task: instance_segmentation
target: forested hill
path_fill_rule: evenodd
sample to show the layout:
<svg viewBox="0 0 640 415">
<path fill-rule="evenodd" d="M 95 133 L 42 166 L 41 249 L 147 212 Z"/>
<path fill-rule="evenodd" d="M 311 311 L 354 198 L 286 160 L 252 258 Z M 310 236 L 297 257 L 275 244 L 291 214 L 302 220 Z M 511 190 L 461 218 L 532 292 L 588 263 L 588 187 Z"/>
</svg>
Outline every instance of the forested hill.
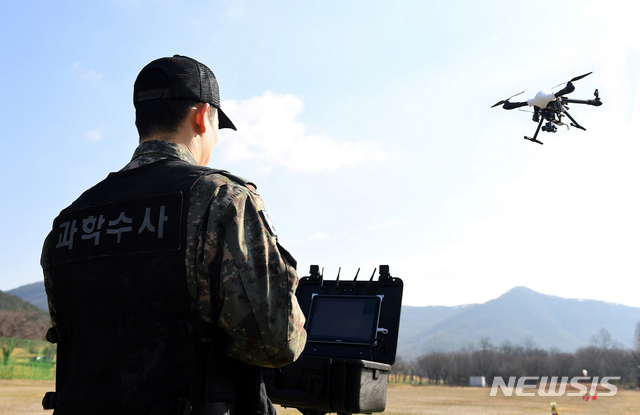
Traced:
<svg viewBox="0 0 640 415">
<path fill-rule="evenodd" d="M 41 281 L 26 285 L 7 291 L 7 293 L 19 297 L 24 300 L 48 312 L 48 307 L 46 295 L 44 287 L 44 283 Z"/>
<path fill-rule="evenodd" d="M 18 296 L 8 293 L 0 291 L 0 310 L 9 311 L 25 312 L 34 313 L 40 315 L 48 315 L 42 309 L 21 298 Z"/>
<path fill-rule="evenodd" d="M 594 337 L 604 329 L 611 335 L 611 345 L 628 348 L 632 347 L 634 331 L 640 318 L 640 308 L 626 306 L 599 301 L 570 299 L 541 294 L 524 287 L 516 287 L 496 299 L 480 304 L 452 307 L 417 307 L 403 306 L 402 313 L 398 354 L 406 359 L 412 359 L 427 351 L 456 351 L 465 346 L 476 345 L 482 340 L 488 341 L 497 346 L 505 342 L 571 352 L 581 347 L 590 345 Z"/>
</svg>

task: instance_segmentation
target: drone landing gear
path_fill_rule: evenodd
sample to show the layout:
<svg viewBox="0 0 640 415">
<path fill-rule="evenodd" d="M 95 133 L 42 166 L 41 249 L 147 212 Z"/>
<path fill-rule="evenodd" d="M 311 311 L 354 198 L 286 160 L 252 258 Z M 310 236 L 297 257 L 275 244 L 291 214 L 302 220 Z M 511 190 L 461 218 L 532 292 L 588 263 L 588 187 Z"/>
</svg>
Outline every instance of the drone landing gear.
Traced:
<svg viewBox="0 0 640 415">
<path fill-rule="evenodd" d="M 544 118 L 540 118 L 538 125 L 538 126 L 533 137 L 534 138 L 532 138 L 525 136 L 524 135 L 524 139 L 537 143 L 542 144 L 540 145 L 545 144 L 537 139 L 538 134 L 541 128 L 543 121 L 544 123 Z"/>
<path fill-rule="evenodd" d="M 538 140 L 534 137 L 535 138 L 529 138 L 531 137 L 524 136 L 524 139 L 543 145 L 544 143 Z"/>
<path fill-rule="evenodd" d="M 576 120 L 570 116 L 568 112 L 564 111 L 564 114 L 572 121 L 571 126 L 578 128 L 584 131 L 586 131 L 586 129 L 578 124 Z"/>
</svg>

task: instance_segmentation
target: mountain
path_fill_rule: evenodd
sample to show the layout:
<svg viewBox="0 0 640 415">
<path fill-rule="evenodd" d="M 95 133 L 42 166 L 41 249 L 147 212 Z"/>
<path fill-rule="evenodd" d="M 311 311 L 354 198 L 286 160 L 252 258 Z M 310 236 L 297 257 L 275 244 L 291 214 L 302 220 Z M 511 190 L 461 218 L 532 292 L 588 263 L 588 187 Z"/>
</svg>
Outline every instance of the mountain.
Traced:
<svg viewBox="0 0 640 415">
<path fill-rule="evenodd" d="M 398 354 L 407 361 L 429 351 L 455 351 L 471 344 L 477 344 L 482 339 L 489 339 L 496 346 L 508 341 L 514 344 L 533 343 L 538 347 L 548 350 L 552 348 L 572 352 L 581 347 L 589 345 L 592 337 L 604 328 L 610 333 L 613 340 L 623 347 L 632 348 L 635 326 L 640 319 L 640 308 L 632 307 L 593 300 L 570 299 L 542 294 L 524 287 L 515 287 L 496 299 L 484 303 L 451 307 L 443 306 L 430 306 L 424 307 L 402 306 Z M 48 310 L 43 283 L 38 282 L 14 289 L 7 292 L 36 305 L 43 310 Z"/>
<path fill-rule="evenodd" d="M 48 312 L 48 306 L 47 299 L 44 287 L 44 283 L 42 281 L 26 285 L 7 291 L 6 293 L 19 297 L 24 300 Z"/>
<path fill-rule="evenodd" d="M 38 307 L 15 295 L 0 291 L 0 311 L 11 311 L 32 313 L 38 315 L 49 315 Z"/>
<path fill-rule="evenodd" d="M 635 326 L 640 319 L 640 308 L 632 307 L 592 300 L 569 299 L 541 294 L 524 287 L 516 287 L 496 299 L 480 304 L 452 307 L 402 307 L 398 354 L 406 359 L 412 359 L 427 351 L 454 351 L 485 338 L 495 345 L 507 342 L 514 344 L 532 343 L 546 350 L 553 348 L 569 352 L 590 344 L 591 338 L 604 328 L 610 333 L 613 340 L 622 347 L 632 347 Z"/>
</svg>

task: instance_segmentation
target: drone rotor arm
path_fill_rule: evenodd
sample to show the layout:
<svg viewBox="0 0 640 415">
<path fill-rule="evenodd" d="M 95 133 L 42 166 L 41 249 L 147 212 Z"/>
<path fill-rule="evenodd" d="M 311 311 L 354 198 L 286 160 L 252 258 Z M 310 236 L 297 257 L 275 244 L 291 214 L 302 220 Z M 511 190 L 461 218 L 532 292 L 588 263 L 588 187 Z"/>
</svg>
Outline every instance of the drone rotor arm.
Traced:
<svg viewBox="0 0 640 415">
<path fill-rule="evenodd" d="M 576 89 L 575 88 L 571 82 L 568 82 L 566 86 L 561 90 L 553 94 L 557 98 L 570 93 L 574 91 Z"/>
<path fill-rule="evenodd" d="M 516 94 L 504 100 L 502 100 L 498 102 L 492 106 L 490 107 L 493 108 L 502 105 L 509 102 L 510 99 L 516 96 L 520 95 L 526 91 L 522 91 L 522 92 Z M 506 109 L 510 109 L 512 108 L 508 108 Z"/>
<path fill-rule="evenodd" d="M 590 72 L 573 78 L 569 81 L 567 83 L 567 87 L 565 87 L 565 89 L 569 87 L 569 85 L 573 82 L 581 79 L 591 74 L 593 72 Z M 555 95 L 558 97 L 561 95 L 563 95 L 572 92 L 576 88 L 574 88 L 570 90 L 572 91 L 565 92 L 561 94 L 560 92 Z M 552 89 L 554 89 L 559 86 L 563 84 L 562 83 L 553 87 Z"/>
<path fill-rule="evenodd" d="M 585 100 L 567 99 L 563 99 L 563 103 L 567 103 L 582 104 L 594 106 L 601 106 L 603 102 L 599 99 L 591 100 Z"/>
<path fill-rule="evenodd" d="M 504 109 L 509 110 L 510 110 L 526 106 L 528 106 L 528 102 L 513 102 L 505 101 L 503 107 Z"/>
</svg>

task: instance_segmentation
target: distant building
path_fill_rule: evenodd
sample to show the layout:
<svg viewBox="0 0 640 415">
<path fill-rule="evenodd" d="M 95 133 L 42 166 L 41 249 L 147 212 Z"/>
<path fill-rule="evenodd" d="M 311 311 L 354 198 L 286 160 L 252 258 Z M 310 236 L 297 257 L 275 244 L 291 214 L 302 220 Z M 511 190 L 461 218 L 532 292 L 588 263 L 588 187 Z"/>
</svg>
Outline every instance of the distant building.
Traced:
<svg viewBox="0 0 640 415">
<path fill-rule="evenodd" d="M 473 387 L 485 387 L 486 385 L 485 377 L 483 376 L 472 376 L 471 375 L 469 384 Z"/>
</svg>

